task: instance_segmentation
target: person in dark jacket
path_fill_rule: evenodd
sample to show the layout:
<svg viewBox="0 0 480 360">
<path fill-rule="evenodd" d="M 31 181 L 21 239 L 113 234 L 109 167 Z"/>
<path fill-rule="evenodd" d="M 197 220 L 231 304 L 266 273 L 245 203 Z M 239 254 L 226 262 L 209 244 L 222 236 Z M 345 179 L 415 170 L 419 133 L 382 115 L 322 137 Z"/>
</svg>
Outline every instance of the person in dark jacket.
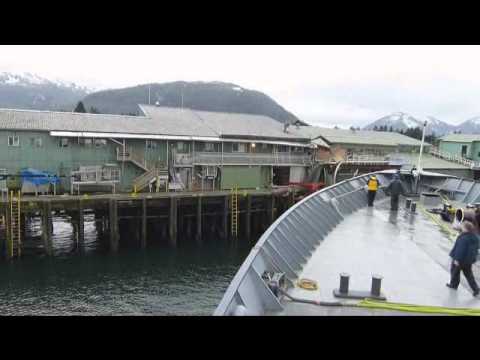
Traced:
<svg viewBox="0 0 480 360">
<path fill-rule="evenodd" d="M 457 238 L 453 248 L 450 253 L 452 259 L 451 270 L 451 281 L 445 285 L 448 287 L 456 290 L 458 288 L 460 281 L 460 272 L 463 272 L 473 292 L 474 297 L 478 295 L 480 291 L 473 274 L 472 270 L 472 266 L 476 261 L 479 245 L 479 241 L 475 227 L 470 221 L 464 221 L 461 226 L 462 232 Z"/>
<path fill-rule="evenodd" d="M 405 190 L 403 184 L 400 179 L 400 175 L 396 172 L 393 176 L 393 180 L 388 186 L 386 190 L 390 194 L 391 198 L 391 210 L 393 211 L 397 211 L 398 209 L 399 197 L 401 195 L 405 196 Z"/>
</svg>

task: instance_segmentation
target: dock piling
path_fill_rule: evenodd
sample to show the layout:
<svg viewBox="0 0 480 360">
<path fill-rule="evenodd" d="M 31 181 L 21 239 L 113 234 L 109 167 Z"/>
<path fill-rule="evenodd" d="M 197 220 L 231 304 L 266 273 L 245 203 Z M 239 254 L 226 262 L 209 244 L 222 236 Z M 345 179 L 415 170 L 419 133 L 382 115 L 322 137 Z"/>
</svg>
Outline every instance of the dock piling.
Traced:
<svg viewBox="0 0 480 360">
<path fill-rule="evenodd" d="M 202 239 L 202 198 L 203 197 L 199 196 L 197 202 L 197 217 L 196 215 L 197 220 L 196 235 L 196 239 L 197 243 L 201 243 Z"/>
<path fill-rule="evenodd" d="M 178 201 L 176 197 L 172 197 L 170 200 L 170 206 L 169 227 L 169 242 L 172 247 L 176 247 L 177 239 L 177 213 Z"/>
<path fill-rule="evenodd" d="M 109 218 L 110 240 L 110 251 L 117 252 L 119 247 L 119 234 L 118 211 L 118 204 L 116 200 L 110 198 L 109 203 Z"/>
<path fill-rule="evenodd" d="M 246 239 L 249 240 L 251 239 L 251 212 L 252 198 L 250 194 L 249 193 L 246 197 L 246 219 L 245 223 Z"/>
<path fill-rule="evenodd" d="M 146 248 L 147 236 L 147 199 L 142 199 L 142 212 L 141 231 L 141 248 L 144 249 Z"/>
<path fill-rule="evenodd" d="M 52 232 L 51 231 L 53 227 L 52 224 L 51 201 L 48 200 L 43 202 L 42 217 L 41 228 L 42 226 L 42 238 L 44 246 L 45 253 L 49 256 L 51 256 L 53 252 Z"/>
<path fill-rule="evenodd" d="M 83 244 L 84 242 L 84 212 L 83 203 L 81 199 L 80 198 L 78 205 L 78 240 L 79 244 Z"/>
<path fill-rule="evenodd" d="M 228 237 L 228 225 L 229 205 L 229 200 L 227 196 L 224 196 L 223 199 L 224 199 L 223 204 L 222 224 L 222 234 L 224 239 L 227 239 Z"/>
</svg>

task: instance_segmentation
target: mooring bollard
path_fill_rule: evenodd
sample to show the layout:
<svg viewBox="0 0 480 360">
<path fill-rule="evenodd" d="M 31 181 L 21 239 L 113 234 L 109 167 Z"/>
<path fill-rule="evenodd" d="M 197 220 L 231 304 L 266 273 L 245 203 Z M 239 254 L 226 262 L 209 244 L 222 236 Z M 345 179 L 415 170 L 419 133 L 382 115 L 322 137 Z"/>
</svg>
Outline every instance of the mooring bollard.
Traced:
<svg viewBox="0 0 480 360">
<path fill-rule="evenodd" d="M 340 276 L 340 281 L 339 292 L 343 294 L 344 294 L 348 293 L 349 287 L 349 274 L 347 273 L 341 273 Z"/>
<path fill-rule="evenodd" d="M 412 201 L 411 199 L 406 199 L 405 205 L 406 209 L 410 209 L 410 208 Z"/>
<path fill-rule="evenodd" d="M 381 286 L 382 276 L 378 275 L 372 275 L 371 292 L 372 295 L 378 297 L 380 296 L 381 290 Z"/>
<path fill-rule="evenodd" d="M 415 213 L 416 209 L 416 202 L 412 202 L 410 208 L 411 213 Z"/>
</svg>

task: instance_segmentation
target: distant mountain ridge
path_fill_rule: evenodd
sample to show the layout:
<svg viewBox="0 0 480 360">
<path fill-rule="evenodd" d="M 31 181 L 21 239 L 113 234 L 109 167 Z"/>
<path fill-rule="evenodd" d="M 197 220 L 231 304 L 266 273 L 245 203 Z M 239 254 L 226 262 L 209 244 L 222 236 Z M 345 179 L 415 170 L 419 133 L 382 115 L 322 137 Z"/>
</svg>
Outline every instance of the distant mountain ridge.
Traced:
<svg viewBox="0 0 480 360">
<path fill-rule="evenodd" d="M 397 131 L 403 130 L 404 131 L 410 128 L 418 127 L 422 128 L 425 121 L 427 121 L 427 134 L 435 133 L 437 135 L 444 135 L 454 130 L 455 126 L 449 124 L 430 116 L 423 118 L 416 118 L 409 114 L 401 112 L 397 112 L 381 118 L 364 127 L 365 130 L 372 130 L 376 127 L 378 128 L 386 125 L 389 130 L 391 128 Z"/>
<path fill-rule="evenodd" d="M 283 123 L 288 122 L 306 124 L 265 94 L 258 91 L 246 89 L 236 84 L 219 82 L 192 82 L 176 81 L 178 82 L 145 84 L 127 88 L 106 90 L 95 92 L 86 96 L 83 101 L 86 108 L 94 107 L 102 113 L 141 115 L 138 104 L 155 104 L 168 107 L 183 107 L 198 110 L 266 115 Z"/>
<path fill-rule="evenodd" d="M 32 109 L 39 110 L 64 110 L 71 111 L 77 102 L 87 95 L 91 90 L 85 87 L 81 87 L 74 83 L 58 80 L 50 80 L 34 74 L 28 73 L 22 73 L 0 72 L 0 107 L 7 108 Z"/>
<path fill-rule="evenodd" d="M 379 128 L 385 126 L 389 129 L 391 128 L 396 131 L 405 130 L 418 127 L 422 128 L 425 121 L 427 121 L 427 125 L 426 134 L 430 136 L 433 132 L 437 136 L 441 136 L 456 131 L 460 131 L 463 133 L 470 133 L 466 130 L 476 131 L 480 134 L 480 117 L 476 118 L 478 122 L 478 127 L 476 127 L 474 123 L 470 126 L 465 125 L 468 121 L 456 126 L 445 122 L 431 116 L 421 117 L 415 117 L 407 113 L 401 112 L 396 112 L 387 116 L 380 118 L 364 127 L 365 130 L 374 130 L 375 127 Z"/>
</svg>

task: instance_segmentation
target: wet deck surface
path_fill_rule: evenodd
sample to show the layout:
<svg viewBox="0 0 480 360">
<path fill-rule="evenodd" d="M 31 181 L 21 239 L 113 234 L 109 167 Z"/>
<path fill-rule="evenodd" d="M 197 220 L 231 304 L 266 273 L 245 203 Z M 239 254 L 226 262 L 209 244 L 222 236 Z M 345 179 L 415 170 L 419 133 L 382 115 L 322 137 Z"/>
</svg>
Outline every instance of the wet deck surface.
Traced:
<svg viewBox="0 0 480 360">
<path fill-rule="evenodd" d="M 383 275 L 382 292 L 389 302 L 405 303 L 419 305 L 461 308 L 480 308 L 480 298 L 474 298 L 463 276 L 461 285 L 456 292 L 444 286 L 449 280 L 450 259 L 448 254 L 453 244 L 452 240 L 427 216 L 419 210 L 413 215 L 406 211 L 401 204 L 399 212 L 390 212 L 389 207 L 389 198 L 376 202 L 374 208 L 364 208 L 344 220 L 320 245 L 309 260 L 299 278 L 315 279 L 320 287 L 317 291 L 310 291 L 295 287 L 289 291 L 291 295 L 299 298 L 326 301 L 340 301 L 331 292 L 339 286 L 339 274 L 345 272 L 350 274 L 350 290 L 370 291 L 372 274 Z M 358 308 L 344 308 L 319 306 L 295 303 L 284 300 L 285 309 L 281 315 L 421 315 L 416 313 Z M 479 268 L 476 264 L 473 269 L 478 281 Z"/>
</svg>

